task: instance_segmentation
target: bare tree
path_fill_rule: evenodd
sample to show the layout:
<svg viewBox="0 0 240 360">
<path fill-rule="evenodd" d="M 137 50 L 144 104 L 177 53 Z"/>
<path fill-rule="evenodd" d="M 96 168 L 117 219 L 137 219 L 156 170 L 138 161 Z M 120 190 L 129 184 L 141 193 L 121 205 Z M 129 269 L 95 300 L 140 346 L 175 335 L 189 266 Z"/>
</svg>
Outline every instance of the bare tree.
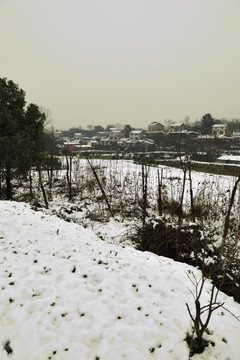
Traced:
<svg viewBox="0 0 240 360">
<path fill-rule="evenodd" d="M 142 200 L 141 204 L 142 212 L 142 221 L 143 227 L 145 227 L 147 214 L 147 201 L 148 183 L 148 168 L 145 162 L 145 159 L 142 159 Z"/>
<path fill-rule="evenodd" d="M 158 212 L 161 217 L 162 215 L 162 190 L 163 174 L 163 169 L 161 169 L 161 175 L 160 177 L 159 168 L 157 172 L 158 176 L 158 203 L 157 201 L 158 207 Z"/>
<path fill-rule="evenodd" d="M 180 225 L 182 220 L 183 214 L 183 203 L 185 190 L 186 182 L 186 178 L 187 170 L 184 163 L 183 163 L 181 159 L 183 173 L 182 188 L 181 199 L 180 197 L 179 213 L 178 217 L 179 219 L 179 223 Z"/>
<path fill-rule="evenodd" d="M 194 204 L 193 193 L 192 180 L 191 163 L 189 156 L 188 158 L 188 170 L 189 180 L 190 196 L 191 212 L 193 219 L 194 222 L 195 220 L 195 213 Z"/>
<path fill-rule="evenodd" d="M 33 185 L 32 174 L 32 168 L 30 168 L 29 173 L 29 188 L 31 201 L 33 198 L 33 188 L 32 183 Z"/>
<path fill-rule="evenodd" d="M 95 169 L 88 158 L 87 159 L 88 163 L 94 175 L 98 185 L 102 193 L 104 199 L 108 208 L 110 215 L 113 216 L 113 213 L 109 202 L 105 192 L 99 178 L 97 173 Z"/>
<path fill-rule="evenodd" d="M 210 292 L 210 297 L 208 303 L 203 305 L 201 303 L 201 299 L 203 291 L 206 282 L 206 278 L 203 274 L 199 280 L 192 271 L 191 276 L 187 273 L 187 275 L 192 284 L 194 288 L 194 291 L 190 290 L 191 293 L 194 299 L 195 309 L 195 314 L 191 311 L 188 303 L 186 303 L 187 308 L 188 312 L 193 324 L 193 332 L 190 338 L 188 343 L 190 350 L 190 356 L 197 352 L 202 353 L 208 344 L 208 342 L 202 337 L 206 331 L 213 313 L 216 310 L 224 305 L 224 303 L 218 301 L 218 297 L 219 291 L 213 284 Z"/>
<path fill-rule="evenodd" d="M 73 196 L 72 193 L 72 159 L 73 157 L 71 153 L 69 152 L 65 152 L 66 166 L 67 166 L 66 175 L 68 187 L 69 195 L 69 200 L 71 201 Z"/>
<path fill-rule="evenodd" d="M 56 158 L 55 156 L 57 152 L 56 141 L 55 143 L 54 131 L 52 127 L 51 130 L 45 133 L 45 145 L 48 155 L 46 158 L 47 173 L 48 177 L 49 191 L 49 197 L 51 200 L 52 196 L 53 175 L 54 173 L 54 164 L 56 167 Z"/>
<path fill-rule="evenodd" d="M 229 265 L 235 258 L 238 245 L 236 241 L 226 248 L 219 247 L 220 252 L 218 261 L 213 265 L 207 265 L 207 243 L 204 230 L 203 221 L 202 223 L 202 233 L 204 241 L 203 243 L 202 256 L 201 275 L 198 279 L 192 271 L 186 274 L 193 286 L 193 290 L 189 289 L 189 290 L 193 297 L 194 301 L 194 313 L 190 308 L 189 304 L 186 303 L 187 310 L 193 324 L 192 329 L 192 334 L 188 336 L 187 342 L 190 349 L 190 354 L 189 358 L 195 353 L 202 353 L 210 341 L 206 341 L 203 337 L 206 332 L 214 311 L 222 307 L 231 314 L 238 320 L 240 319 L 224 307 L 224 302 L 219 301 L 218 298 L 219 292 L 228 281 L 228 274 L 227 274 Z M 206 283 L 210 277 L 212 279 L 212 283 L 210 291 L 209 299 L 206 304 L 202 304 L 202 298 L 203 292 L 206 287 Z"/>
<path fill-rule="evenodd" d="M 42 193 L 44 199 L 45 205 L 45 206 L 48 210 L 48 201 L 46 193 L 43 182 L 42 177 L 42 170 L 40 166 L 41 165 L 37 165 L 37 169 L 39 177 L 39 182 Z"/>
<path fill-rule="evenodd" d="M 235 182 L 231 195 L 229 204 L 226 216 L 225 218 L 224 227 L 222 242 L 222 248 L 226 247 L 225 246 L 227 236 L 229 228 L 230 222 L 230 218 L 231 212 L 234 202 L 235 196 L 237 191 L 238 185 L 240 181 L 240 175 L 239 175 Z"/>
</svg>

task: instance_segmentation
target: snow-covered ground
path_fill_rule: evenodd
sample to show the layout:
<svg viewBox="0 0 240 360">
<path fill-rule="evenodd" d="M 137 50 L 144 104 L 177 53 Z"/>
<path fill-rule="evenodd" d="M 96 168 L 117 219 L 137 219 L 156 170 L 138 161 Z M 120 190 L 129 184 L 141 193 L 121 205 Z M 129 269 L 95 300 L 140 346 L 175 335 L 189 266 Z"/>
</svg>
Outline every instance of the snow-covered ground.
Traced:
<svg viewBox="0 0 240 360">
<path fill-rule="evenodd" d="M 92 231 L 44 213 L 42 211 L 34 212 L 27 204 L 1 201 L 0 206 L 0 283 L 0 360 L 42 360 L 46 359 L 67 360 L 188 360 L 188 348 L 184 340 L 187 331 L 191 331 L 190 319 L 186 307 L 187 302 L 193 310 L 193 299 L 190 292 L 191 283 L 186 274 L 191 271 L 200 276 L 196 269 L 181 263 L 149 253 L 140 252 L 130 247 L 123 247 L 100 240 Z M 209 325 L 210 334 L 205 337 L 214 342 L 215 346 L 209 345 L 202 354 L 193 356 L 194 360 L 239 360 L 240 323 L 225 309 L 220 308 L 215 312 Z M 237 316 L 240 316 L 240 305 L 221 292 L 218 299 L 225 302 L 225 307 Z M 208 302 L 210 283 L 207 283 L 203 296 L 203 304 Z"/>
<path fill-rule="evenodd" d="M 108 200 L 113 209 L 120 209 L 115 212 L 115 216 L 106 222 L 102 222 L 102 214 L 108 215 L 103 197 L 86 159 L 77 158 L 73 158 L 73 170 L 72 179 L 74 191 L 73 203 L 68 201 L 68 193 L 66 181 L 64 186 L 64 180 L 66 176 L 66 170 L 57 171 L 54 176 L 55 180 L 52 191 L 52 200 L 49 205 L 48 213 L 56 214 L 93 230 L 95 234 L 111 243 L 129 244 L 129 235 L 136 231 L 136 226 L 141 226 L 141 210 L 139 205 L 142 195 L 142 166 L 129 160 L 106 160 L 92 159 L 91 162 L 94 166 L 107 194 Z M 194 204 L 199 205 L 204 204 L 204 206 L 215 211 L 215 218 L 208 217 L 205 222 L 215 226 L 220 232 L 223 224 L 223 216 L 228 206 L 232 189 L 236 179 L 230 176 L 215 175 L 192 171 L 192 180 Z M 147 210 L 150 217 L 158 214 L 157 208 L 158 188 L 158 172 L 163 175 L 162 186 L 162 192 L 170 201 L 175 200 L 179 202 L 182 195 L 183 179 L 183 170 L 162 166 L 157 167 L 148 167 L 148 202 L 151 206 Z M 184 196 L 184 207 L 186 211 L 190 211 L 190 182 L 187 174 Z M 236 196 L 235 220 L 236 224 L 240 222 L 239 202 L 239 192 Z M 41 193 L 38 189 L 37 197 L 41 197 Z M 48 186 L 46 181 L 46 191 Z"/>
</svg>

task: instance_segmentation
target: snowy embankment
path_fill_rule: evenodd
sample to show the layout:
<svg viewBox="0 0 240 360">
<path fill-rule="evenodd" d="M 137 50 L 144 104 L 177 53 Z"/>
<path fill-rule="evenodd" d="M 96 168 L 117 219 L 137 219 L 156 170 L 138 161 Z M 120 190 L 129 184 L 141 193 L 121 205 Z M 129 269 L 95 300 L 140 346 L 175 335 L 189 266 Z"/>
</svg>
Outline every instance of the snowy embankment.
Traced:
<svg viewBox="0 0 240 360">
<path fill-rule="evenodd" d="M 1 271 L 0 314 L 1 323 L 0 330 L 0 359 L 27 360 L 61 359 L 66 360 L 118 360 L 122 359 L 137 360 L 162 360 L 188 360 L 188 349 L 184 339 L 187 331 L 190 331 L 190 322 L 185 303 L 193 307 L 193 300 L 189 290 L 191 284 L 185 272 L 192 270 L 198 275 L 198 271 L 186 265 L 149 253 L 142 253 L 130 247 L 125 248 L 104 242 L 91 232 L 76 224 L 65 222 L 55 217 L 32 211 L 27 204 L 1 201 L 0 206 L 1 217 L 0 240 L 0 267 Z M 195 355 L 193 359 L 239 360 L 240 323 L 221 307 L 214 314 L 209 326 L 212 335 L 206 335 L 216 346 L 210 346 L 200 355 Z M 240 305 L 221 293 L 220 300 L 225 302 L 225 306 L 236 315 L 240 315 Z M 204 303 L 208 300 L 209 282 L 204 293 Z"/>
</svg>

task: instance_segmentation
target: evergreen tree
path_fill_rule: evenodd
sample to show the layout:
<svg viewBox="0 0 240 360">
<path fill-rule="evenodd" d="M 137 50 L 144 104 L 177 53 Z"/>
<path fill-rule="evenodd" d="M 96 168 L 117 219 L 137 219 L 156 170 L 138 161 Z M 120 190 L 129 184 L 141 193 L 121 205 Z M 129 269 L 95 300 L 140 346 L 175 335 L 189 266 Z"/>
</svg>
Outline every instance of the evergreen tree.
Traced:
<svg viewBox="0 0 240 360">
<path fill-rule="evenodd" d="M 36 166 L 41 164 L 44 160 L 45 153 L 44 150 L 45 146 L 44 125 L 46 118 L 45 114 L 41 112 L 38 106 L 34 104 L 31 104 L 27 107 L 23 121 L 22 132 L 22 136 L 24 137 L 26 146 L 27 148 L 25 153 L 28 158 L 29 162 L 29 166 Z"/>
<path fill-rule="evenodd" d="M 127 139 L 128 138 L 130 133 L 133 129 L 130 125 L 126 124 L 128 125 L 125 125 L 124 130 L 123 128 L 124 135 Z"/>
<path fill-rule="evenodd" d="M 0 78 L 0 164 L 1 170 L 6 182 L 6 197 L 8 200 L 12 199 L 12 180 L 21 176 L 26 175 L 33 163 L 37 161 L 42 151 L 43 141 L 42 143 L 45 117 L 36 105 L 30 104 L 25 111 L 25 92 L 16 84 L 12 81 L 5 78 Z"/>
<path fill-rule="evenodd" d="M 202 133 L 205 134 L 211 134 L 212 130 L 212 126 L 214 125 L 214 120 L 211 115 L 211 114 L 208 113 L 204 115 L 201 120 L 202 124 Z"/>
</svg>

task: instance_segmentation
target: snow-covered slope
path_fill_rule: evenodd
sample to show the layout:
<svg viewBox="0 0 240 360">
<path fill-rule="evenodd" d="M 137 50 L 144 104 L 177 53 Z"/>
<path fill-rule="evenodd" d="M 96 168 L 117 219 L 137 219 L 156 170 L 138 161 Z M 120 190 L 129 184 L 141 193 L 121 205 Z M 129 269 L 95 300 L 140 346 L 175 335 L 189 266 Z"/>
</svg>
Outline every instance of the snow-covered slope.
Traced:
<svg viewBox="0 0 240 360">
<path fill-rule="evenodd" d="M 55 217 L 32 211 L 27 204 L 1 201 L 0 206 L 0 330 L 0 359 L 29 360 L 55 359 L 60 360 L 151 360 L 183 360 L 188 359 L 188 349 L 184 340 L 186 332 L 190 330 L 190 321 L 186 308 L 186 301 L 193 307 L 193 300 L 189 290 L 191 284 L 185 271 L 193 270 L 198 274 L 193 268 L 153 254 L 140 252 L 130 247 L 125 248 L 102 241 L 91 232 L 76 224 L 65 222 Z M 240 323 L 225 310 L 219 308 L 214 315 L 209 327 L 213 334 L 207 337 L 215 342 L 215 347 L 209 346 L 202 355 L 194 355 L 194 359 L 239 360 Z M 225 301 L 225 306 L 236 315 L 240 315 L 240 306 L 227 296 L 220 294 L 221 300 Z M 204 294 L 207 302 L 209 285 Z"/>
</svg>

